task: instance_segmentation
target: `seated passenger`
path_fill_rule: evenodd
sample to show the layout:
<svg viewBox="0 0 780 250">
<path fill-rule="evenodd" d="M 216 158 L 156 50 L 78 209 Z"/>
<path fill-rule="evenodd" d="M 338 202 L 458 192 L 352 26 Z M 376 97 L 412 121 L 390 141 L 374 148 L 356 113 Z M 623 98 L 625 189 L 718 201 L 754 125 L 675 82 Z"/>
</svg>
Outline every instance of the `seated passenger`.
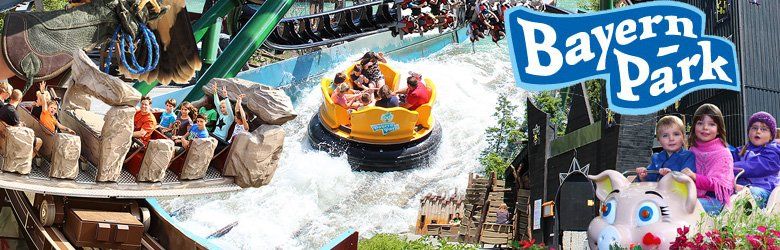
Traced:
<svg viewBox="0 0 780 250">
<path fill-rule="evenodd" d="M 166 108 L 164 112 L 162 113 L 160 117 L 159 130 L 167 136 L 171 137 L 174 124 L 177 118 L 174 112 L 176 105 L 176 100 L 171 98 L 165 101 Z"/>
<path fill-rule="evenodd" d="M 213 129 L 214 136 L 220 139 L 225 140 L 230 139 L 227 136 L 228 132 L 234 121 L 233 107 L 231 106 L 230 101 L 228 97 L 228 93 L 224 85 L 222 88 L 222 92 L 225 97 L 221 102 L 217 93 L 217 84 L 214 84 L 213 90 L 214 92 L 213 97 L 215 106 L 219 106 L 219 117 L 214 130 Z"/>
<path fill-rule="evenodd" d="M 191 103 L 187 101 L 182 103 L 180 110 L 180 114 L 174 126 L 176 130 L 175 136 L 182 136 L 186 134 L 189 130 L 192 124 L 194 123 L 192 118 L 197 116 L 197 111 Z"/>
<path fill-rule="evenodd" d="M 407 88 L 401 89 L 395 92 L 397 94 L 405 94 L 406 96 L 405 101 L 401 105 L 401 106 L 410 110 L 414 110 L 430 101 L 431 94 L 425 84 L 418 80 L 418 78 L 414 76 L 408 76 L 407 79 Z"/>
<path fill-rule="evenodd" d="M 356 66 L 350 74 L 350 75 L 352 82 L 351 87 L 353 90 L 362 92 L 363 91 L 369 90 L 369 88 L 375 87 L 375 84 L 369 80 L 366 76 L 362 75 L 361 71 L 363 71 L 358 67 L 360 66 Z"/>
<path fill-rule="evenodd" d="M 686 145 L 685 141 L 684 124 L 682 120 L 675 116 L 665 116 L 657 122 L 656 129 L 656 138 L 663 148 L 663 151 L 652 155 L 652 161 L 650 166 L 637 168 L 636 171 L 640 181 L 658 181 L 661 177 L 673 171 L 681 171 L 687 168 L 696 173 L 695 157 L 691 152 L 685 149 Z M 648 170 L 656 170 L 660 174 L 648 174 Z"/>
<path fill-rule="evenodd" d="M 350 109 L 350 105 L 357 95 L 352 94 L 348 94 L 349 88 L 348 84 L 347 83 L 343 83 L 339 85 L 338 85 L 336 89 L 332 92 L 331 98 L 335 104 L 340 106 L 346 109 Z"/>
<path fill-rule="evenodd" d="M 189 131 L 183 136 L 177 136 L 173 138 L 175 143 L 182 146 L 184 149 L 188 149 L 190 143 L 193 139 L 200 138 L 208 138 L 209 136 L 206 125 L 206 118 L 203 114 L 199 114 L 196 119 L 196 125 L 191 127 Z"/>
<path fill-rule="evenodd" d="M 61 131 L 72 134 L 75 134 L 75 131 L 61 124 L 58 120 L 57 113 L 58 109 L 58 105 L 57 101 L 53 100 L 49 100 L 42 108 L 40 119 L 41 124 L 49 130 L 49 131 L 54 132 Z"/>
<path fill-rule="evenodd" d="M 147 96 L 143 96 L 140 102 L 141 104 L 139 110 L 135 113 L 134 118 L 134 128 L 132 136 L 139 139 L 143 142 L 144 146 L 146 146 L 151 138 L 153 132 L 157 125 L 156 119 L 151 111 L 151 99 Z"/>
<path fill-rule="evenodd" d="M 698 108 L 694 114 L 693 122 L 694 126 L 694 135 L 689 136 L 690 151 L 694 154 L 697 173 L 695 173 L 690 169 L 685 169 L 681 172 L 690 177 L 696 184 L 698 201 L 703 205 L 706 212 L 711 215 L 715 215 L 719 214 L 722 208 L 730 202 L 730 198 L 734 190 L 733 159 L 731 154 L 726 145 L 724 119 L 721 111 L 717 106 L 710 104 L 704 104 Z"/>
<path fill-rule="evenodd" d="M 384 85 L 384 77 L 379 67 L 379 62 L 387 63 L 383 53 L 376 53 L 369 51 L 360 59 L 360 65 L 362 65 L 362 74 L 366 76 L 370 81 L 376 83 L 376 87 L 378 88 Z"/>
<path fill-rule="evenodd" d="M 774 117 L 766 112 L 758 112 L 750 116 L 748 130 L 748 143 L 742 147 L 738 155 L 739 159 L 735 160 L 734 165 L 735 173 L 744 168 L 745 171 L 737 181 L 736 191 L 739 191 L 748 187 L 760 208 L 764 208 L 771 192 L 778 184 L 778 171 L 780 171 L 780 146 L 772 140 L 775 136 L 776 121 Z"/>
<path fill-rule="evenodd" d="M 496 224 L 511 224 L 511 222 L 509 216 L 508 208 L 506 204 L 502 203 L 501 205 L 500 203 L 499 209 L 496 213 Z"/>
<path fill-rule="evenodd" d="M 461 217 L 459 213 L 460 212 L 456 212 L 449 222 L 449 224 L 454 225 L 460 225 L 461 221 Z"/>
<path fill-rule="evenodd" d="M 387 108 L 398 107 L 399 105 L 399 100 L 397 96 L 392 93 L 387 85 L 381 87 L 378 91 L 377 95 L 379 99 L 375 103 L 376 106 L 381 107 Z"/>
<path fill-rule="evenodd" d="M 197 113 L 202 115 L 206 117 L 207 118 L 206 125 L 207 129 L 209 132 L 213 132 L 218 118 L 217 111 L 215 110 L 216 106 L 214 106 L 215 101 L 210 99 L 214 98 L 213 97 L 208 95 L 206 95 L 206 101 L 204 102 L 204 106 L 203 106 L 199 108 Z"/>
<path fill-rule="evenodd" d="M 369 93 L 363 93 L 357 98 L 353 99 L 349 106 L 354 110 L 361 110 L 367 107 L 371 107 L 374 103 Z"/>
<path fill-rule="evenodd" d="M 229 141 L 232 142 L 232 138 L 241 133 L 249 133 L 249 125 L 247 121 L 245 112 L 242 106 L 242 100 L 247 95 L 243 94 L 240 94 L 237 99 L 235 114 L 235 122 L 236 124 L 234 128 L 233 133 Z"/>
<path fill-rule="evenodd" d="M 337 86 L 346 81 L 346 76 L 344 73 L 340 72 L 338 72 L 334 77 L 334 79 L 332 83 L 331 88 L 335 89 Z"/>
<path fill-rule="evenodd" d="M 0 103 L 0 138 L 5 138 L 5 128 L 8 127 L 22 126 L 23 125 L 20 121 L 16 109 L 21 101 L 22 97 L 21 91 L 17 89 L 13 90 L 7 82 L 0 83 L 0 100 L 3 102 L 10 97 L 9 104 Z M 34 143 L 34 156 L 37 157 L 43 141 L 40 138 L 36 137 Z"/>
</svg>

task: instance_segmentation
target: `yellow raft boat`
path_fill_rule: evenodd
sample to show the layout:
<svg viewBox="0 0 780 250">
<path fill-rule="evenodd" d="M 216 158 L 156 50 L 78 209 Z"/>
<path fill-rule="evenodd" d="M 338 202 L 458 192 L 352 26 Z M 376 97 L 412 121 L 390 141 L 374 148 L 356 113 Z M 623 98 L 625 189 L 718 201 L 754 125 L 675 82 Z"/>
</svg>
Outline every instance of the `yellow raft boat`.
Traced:
<svg viewBox="0 0 780 250">
<path fill-rule="evenodd" d="M 320 87 L 324 101 L 317 114 L 310 121 L 308 131 L 309 140 L 313 147 L 326 151 L 334 155 L 346 153 L 350 164 L 356 169 L 372 171 L 398 171 L 428 165 L 441 140 L 441 128 L 436 122 L 432 113 L 432 107 L 436 98 L 436 86 L 430 79 L 424 78 L 425 85 L 430 91 L 431 97 L 428 103 L 422 105 L 415 110 L 410 110 L 401 107 L 387 108 L 372 106 L 351 112 L 335 103 L 331 98 L 333 77 L 326 77 L 322 79 Z M 393 91 L 397 90 L 401 76 L 399 72 L 385 64 L 379 63 L 380 69 L 385 78 L 385 84 Z M 344 74 L 348 74 L 354 66 L 346 70 Z M 351 84 L 351 78 L 346 81 Z"/>
</svg>

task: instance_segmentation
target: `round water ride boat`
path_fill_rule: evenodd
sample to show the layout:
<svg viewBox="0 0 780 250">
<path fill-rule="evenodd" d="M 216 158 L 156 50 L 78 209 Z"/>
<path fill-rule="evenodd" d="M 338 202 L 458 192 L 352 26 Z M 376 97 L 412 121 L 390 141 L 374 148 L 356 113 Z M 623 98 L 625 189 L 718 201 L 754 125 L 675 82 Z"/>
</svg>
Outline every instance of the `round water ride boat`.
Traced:
<svg viewBox="0 0 780 250">
<path fill-rule="evenodd" d="M 332 83 L 333 79 L 329 77 L 324 77 L 321 82 L 320 87 L 324 101 L 317 114 L 310 120 L 308 130 L 308 138 L 313 147 L 328 152 L 333 155 L 347 154 L 348 162 L 356 169 L 372 171 L 398 171 L 428 165 L 441 140 L 441 128 L 435 120 L 432 113 L 432 107 L 436 98 L 436 86 L 429 78 L 423 78 L 424 83 L 431 93 L 429 101 L 414 110 L 410 110 L 402 107 L 387 108 L 372 106 L 350 111 L 334 103 L 331 97 L 333 92 Z M 385 78 L 385 84 L 393 91 L 399 89 L 400 73 L 385 64 L 379 63 L 380 69 Z M 355 66 L 351 66 L 345 73 L 347 75 Z M 347 79 L 347 83 L 351 83 L 351 79 Z"/>
</svg>

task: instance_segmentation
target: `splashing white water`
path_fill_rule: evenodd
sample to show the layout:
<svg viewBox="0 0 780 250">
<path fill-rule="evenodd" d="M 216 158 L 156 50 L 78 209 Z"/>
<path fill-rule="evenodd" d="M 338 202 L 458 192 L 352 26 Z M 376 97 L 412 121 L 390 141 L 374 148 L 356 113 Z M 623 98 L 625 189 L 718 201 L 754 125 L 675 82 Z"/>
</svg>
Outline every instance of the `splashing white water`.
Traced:
<svg viewBox="0 0 780 250">
<path fill-rule="evenodd" d="M 306 135 L 308 122 L 316 112 L 322 100 L 318 87 L 319 79 L 313 79 L 302 86 L 296 105 L 300 117 L 284 125 L 287 135 L 280 165 L 269 185 L 255 189 L 246 189 L 235 193 L 167 199 L 160 201 L 168 211 L 176 211 L 175 218 L 188 230 L 204 237 L 234 221 L 241 221 L 233 230 L 212 243 L 228 248 L 318 248 L 349 228 L 357 230 L 364 238 L 379 233 L 409 233 L 413 231 L 421 197 L 429 193 L 445 194 L 465 189 L 469 173 L 481 170 L 478 159 L 481 150 L 485 148 L 485 129 L 496 122 L 492 116 L 499 93 L 507 93 L 514 104 L 524 110 L 526 94 L 515 87 L 505 42 L 499 46 L 492 43 L 477 43 L 473 54 L 471 44 L 450 45 L 440 52 L 409 63 L 390 62 L 399 72 L 416 71 L 431 79 L 437 84 L 438 98 L 434 108 L 434 115 L 443 129 L 442 142 L 432 166 L 400 172 L 382 173 L 352 171 L 345 157 L 332 157 L 309 146 Z M 346 61 L 325 76 L 331 76 L 352 62 Z"/>
</svg>

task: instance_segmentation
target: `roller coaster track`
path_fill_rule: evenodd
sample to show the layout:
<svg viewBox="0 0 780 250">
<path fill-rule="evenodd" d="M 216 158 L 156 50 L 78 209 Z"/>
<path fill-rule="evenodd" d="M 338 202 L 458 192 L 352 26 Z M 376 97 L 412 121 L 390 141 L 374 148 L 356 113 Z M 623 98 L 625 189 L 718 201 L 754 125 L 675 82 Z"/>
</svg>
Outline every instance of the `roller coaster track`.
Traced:
<svg viewBox="0 0 780 250">
<path fill-rule="evenodd" d="M 304 16 L 282 19 L 265 43 L 266 47 L 279 50 L 290 50 L 310 48 L 348 41 L 389 30 L 395 27 L 397 21 L 396 8 L 391 9 L 392 1 L 373 1 L 331 11 Z"/>
</svg>

